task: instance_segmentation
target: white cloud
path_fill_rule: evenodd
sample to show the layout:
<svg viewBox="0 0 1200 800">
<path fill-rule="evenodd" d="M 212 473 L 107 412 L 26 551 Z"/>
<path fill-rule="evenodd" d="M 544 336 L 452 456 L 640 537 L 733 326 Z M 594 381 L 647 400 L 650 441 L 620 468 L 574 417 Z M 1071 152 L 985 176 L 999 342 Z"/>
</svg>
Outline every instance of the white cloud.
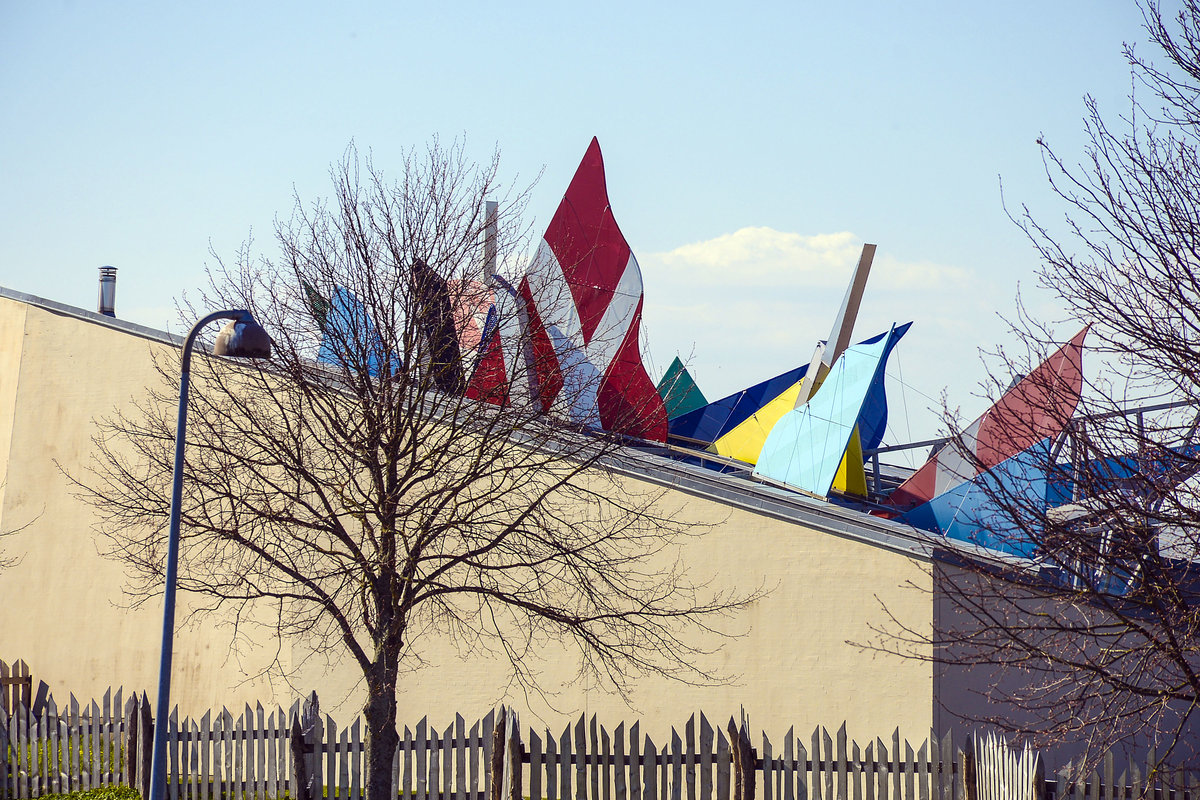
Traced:
<svg viewBox="0 0 1200 800">
<path fill-rule="evenodd" d="M 665 253 L 639 255 L 646 291 L 644 318 L 652 369 L 660 374 L 677 352 L 685 358 L 704 392 L 711 400 L 807 362 L 817 341 L 827 337 L 864 242 L 851 232 L 808 235 L 751 227 L 703 241 L 683 245 Z M 930 436 L 936 432 L 937 418 L 927 410 L 946 387 L 954 404 L 972 406 L 971 395 L 983 373 L 977 349 L 991 346 L 1003 336 L 1003 327 L 994 316 L 1005 290 L 963 266 L 904 260 L 879 247 L 855 329 L 855 338 L 864 338 L 911 319 L 915 324 L 892 357 L 888 374 L 902 376 L 907 387 L 894 385 L 898 431 L 889 440 Z"/>
<path fill-rule="evenodd" d="M 885 254 L 877 257 L 872 266 L 871 281 L 878 289 L 907 290 L 923 292 L 951 290 L 955 292 L 965 290 L 969 284 L 970 272 L 964 268 L 925 261 L 902 261 L 892 256 Z"/>
<path fill-rule="evenodd" d="M 686 244 L 664 253 L 653 253 L 638 257 L 645 271 L 658 273 L 666 281 L 685 280 L 696 285 L 768 286 L 783 287 L 836 287 L 845 285 L 861 253 L 862 240 L 850 232 L 808 235 L 780 231 L 767 227 L 748 227 L 707 240 Z M 964 284 L 967 272 L 961 268 L 939 265 L 928 261 L 904 262 L 885 254 L 878 258 L 872 269 L 872 282 L 887 288 L 917 288 L 939 283 Z"/>
<path fill-rule="evenodd" d="M 804 284 L 835 285 L 847 271 L 847 262 L 853 267 L 856 246 L 854 235 L 845 232 L 812 236 L 783 232 L 765 227 L 748 227 L 708 240 L 684 245 L 665 253 L 648 254 L 643 260 L 649 266 L 660 268 L 667 277 L 677 279 L 686 278 L 695 283 L 709 285 L 731 283 L 755 285 Z"/>
</svg>

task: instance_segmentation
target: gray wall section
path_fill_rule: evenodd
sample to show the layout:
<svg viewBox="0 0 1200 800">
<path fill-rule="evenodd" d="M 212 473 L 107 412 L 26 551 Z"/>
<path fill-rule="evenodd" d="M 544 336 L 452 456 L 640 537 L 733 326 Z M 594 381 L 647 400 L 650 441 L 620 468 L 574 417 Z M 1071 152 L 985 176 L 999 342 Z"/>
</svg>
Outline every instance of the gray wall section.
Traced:
<svg viewBox="0 0 1200 800">
<path fill-rule="evenodd" d="M 971 661 L 965 651 L 942 644 L 934 650 L 939 655 L 933 670 L 933 728 L 940 735 L 951 729 L 957 735 L 996 728 L 997 719 L 1006 728 L 1035 736 L 1046 729 L 1046 713 L 1028 710 L 1016 697 L 1037 696 L 1040 703 L 1062 707 L 1061 694 L 1038 689 L 1056 681 L 1067 692 L 1078 685 L 1076 678 L 1064 669 L 1051 674 L 1023 669 L 1017 662 L 976 666 L 956 662 Z M 1158 717 L 1147 712 L 1133 715 L 1122 725 L 1110 716 L 1112 726 L 1091 732 L 1117 744 L 1113 749 L 1118 774 L 1131 763 L 1144 764 L 1148 748 L 1155 747 L 1160 755 L 1174 745 L 1173 763 L 1195 763 L 1200 756 L 1200 714 L 1193 714 L 1180 731 L 1183 715 L 1178 708 Z M 933 614 L 935 630 L 978 630 L 976 623 L 965 621 L 955 597 L 964 588 L 984 599 L 1012 589 L 994 580 L 987 585 L 976 584 L 977 574 L 942 564 L 935 570 Z M 1088 753 L 1087 730 L 1079 732 L 1073 741 L 1042 745 L 1041 750 L 1047 762 L 1047 774 Z M 1019 614 L 1011 605 L 996 601 L 990 610 L 1005 616 L 1009 624 L 1037 624 L 1034 614 L 1068 614 L 1050 602 L 1024 605 Z M 1096 644 L 1078 636 L 1062 644 L 1095 649 Z"/>
</svg>

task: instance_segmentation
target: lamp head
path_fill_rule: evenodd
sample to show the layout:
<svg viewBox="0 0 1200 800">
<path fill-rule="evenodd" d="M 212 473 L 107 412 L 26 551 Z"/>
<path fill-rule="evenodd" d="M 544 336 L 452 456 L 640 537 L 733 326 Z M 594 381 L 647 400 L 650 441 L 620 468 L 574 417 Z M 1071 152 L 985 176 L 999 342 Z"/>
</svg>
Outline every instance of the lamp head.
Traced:
<svg viewBox="0 0 1200 800">
<path fill-rule="evenodd" d="M 247 311 L 242 317 L 231 321 L 223 327 L 216 337 L 213 350 L 215 355 L 237 358 L 270 358 L 272 339 Z"/>
</svg>

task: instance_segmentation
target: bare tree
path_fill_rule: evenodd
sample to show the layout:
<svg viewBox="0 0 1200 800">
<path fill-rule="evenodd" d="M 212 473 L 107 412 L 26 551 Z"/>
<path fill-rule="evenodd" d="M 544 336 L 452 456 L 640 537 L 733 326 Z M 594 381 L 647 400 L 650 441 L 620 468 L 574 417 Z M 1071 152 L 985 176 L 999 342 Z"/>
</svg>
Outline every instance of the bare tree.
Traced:
<svg viewBox="0 0 1200 800">
<path fill-rule="evenodd" d="M 437 144 L 409 154 L 395 183 L 352 150 L 332 169 L 333 197 L 308 207 L 298 201 L 292 219 L 277 225 L 278 257 L 254 257 L 247 245 L 232 264 L 217 263 L 201 305 L 250 309 L 275 339 L 272 361 L 248 367 L 207 358 L 194 367 L 181 547 L 179 589 L 209 598 L 205 611 L 233 607 L 243 627 L 268 617 L 279 637 L 303 637 L 348 656 L 361 669 L 366 689 L 368 798 L 382 800 L 390 793 L 390 769 L 397 744 L 396 699 L 403 671 L 419 668 L 429 637 L 451 637 L 466 651 L 481 649 L 506 655 L 516 680 L 537 692 L 534 654 L 551 642 L 576 651 L 581 675 L 623 692 L 632 676 L 648 672 L 692 682 L 711 679 L 697 664 L 697 635 L 744 600 L 713 591 L 686 576 L 675 551 L 681 537 L 696 533 L 657 492 L 621 474 L 622 437 L 551 418 L 526 390 L 539 365 L 526 362 L 501 389 L 467 391 L 479 350 L 462 336 L 463 317 L 486 309 L 505 281 L 489 282 L 485 267 L 485 199 L 499 193 L 496 159 L 479 167 L 468 162 L 460 144 L 445 149 Z M 161 362 L 162 386 L 133 411 L 111 417 L 102 428 L 94 471 L 79 483 L 100 512 L 100 531 L 134 576 L 131 592 L 153 599 L 161 587 L 177 368 L 172 356 Z M 500 262 L 514 261 L 527 238 L 519 220 L 526 193 L 509 191 L 496 212 Z M 270 614 L 241 613 L 267 605 Z"/>
<path fill-rule="evenodd" d="M 1002 424 L 998 438 L 1023 442 L 1024 462 L 982 463 L 952 417 L 950 446 L 982 471 L 976 526 L 1012 558 L 982 559 L 965 544 L 947 540 L 948 561 L 935 568 L 940 615 L 933 638 L 940 663 L 994 677 L 996 685 L 979 689 L 1002 705 L 980 717 L 1051 743 L 1082 743 L 1091 757 L 1117 745 L 1157 745 L 1161 764 L 1200 766 L 1200 487 L 1192 477 L 1200 470 L 1196 440 L 1200 389 L 1200 3 L 1187 0 L 1172 17 L 1151 0 L 1141 5 L 1154 58 L 1126 44 L 1135 89 L 1127 115 L 1107 118 L 1093 98 L 1086 98 L 1087 156 L 1076 165 L 1039 138 L 1050 184 L 1067 209 L 1062 225 L 1022 208 L 1015 216 L 1041 255 L 1040 281 L 1061 300 L 1073 325 L 1090 324 L 1088 351 L 1091 361 L 1078 412 L 1049 435 L 1018 414 Z M 1017 326 L 1030 350 L 1027 359 L 1004 358 L 992 381 L 997 394 L 1046 354 L 1053 339 L 1050 328 L 1022 314 Z M 1046 408 L 1056 405 L 1046 385 Z"/>
</svg>

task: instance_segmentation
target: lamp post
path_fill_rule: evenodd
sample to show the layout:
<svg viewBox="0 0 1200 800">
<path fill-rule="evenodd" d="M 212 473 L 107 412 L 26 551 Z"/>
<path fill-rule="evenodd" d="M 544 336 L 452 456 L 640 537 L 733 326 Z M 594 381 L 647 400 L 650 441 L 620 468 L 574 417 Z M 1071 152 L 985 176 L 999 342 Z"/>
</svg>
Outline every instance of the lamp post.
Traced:
<svg viewBox="0 0 1200 800">
<path fill-rule="evenodd" d="M 185 340 L 183 348 L 168 543 L 165 578 L 162 640 L 151 768 L 150 800 L 163 800 L 166 786 L 165 763 L 175 611 L 178 548 L 180 527 L 182 486 L 191 355 L 195 340 L 201 329 L 217 319 L 231 320 L 218 334 L 213 351 L 214 355 L 238 358 L 270 358 L 271 339 L 247 310 L 226 310 L 212 313 L 199 320 L 192 328 Z"/>
</svg>

